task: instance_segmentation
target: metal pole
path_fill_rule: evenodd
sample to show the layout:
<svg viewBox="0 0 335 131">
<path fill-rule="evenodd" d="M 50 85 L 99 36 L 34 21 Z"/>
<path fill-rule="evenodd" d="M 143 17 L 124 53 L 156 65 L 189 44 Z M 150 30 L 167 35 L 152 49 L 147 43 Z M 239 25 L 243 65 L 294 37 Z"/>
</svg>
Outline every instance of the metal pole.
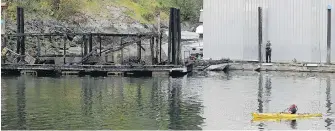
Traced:
<svg viewBox="0 0 335 131">
<path fill-rule="evenodd" d="M 259 59 L 259 63 L 262 63 L 262 8 L 260 7 L 258 7 L 258 41 L 259 39 L 258 48 L 259 46 L 258 51 Z"/>
<path fill-rule="evenodd" d="M 327 20 L 328 18 L 327 25 L 327 64 L 331 64 L 331 7 L 329 4 L 328 8 L 328 12 L 327 13 L 328 15 Z"/>
</svg>

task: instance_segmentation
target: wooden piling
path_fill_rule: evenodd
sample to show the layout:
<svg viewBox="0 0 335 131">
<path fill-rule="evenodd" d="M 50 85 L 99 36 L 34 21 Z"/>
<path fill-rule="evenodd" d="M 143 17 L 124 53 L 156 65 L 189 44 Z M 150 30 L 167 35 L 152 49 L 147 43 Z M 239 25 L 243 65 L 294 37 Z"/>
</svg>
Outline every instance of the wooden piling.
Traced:
<svg viewBox="0 0 335 131">
<path fill-rule="evenodd" d="M 258 46 L 258 54 L 259 58 L 257 59 L 259 59 L 259 63 L 262 63 L 262 8 L 260 7 L 258 7 L 258 43 L 259 41 Z"/>
<path fill-rule="evenodd" d="M 172 8 L 172 19 L 171 17 L 172 21 L 171 34 L 171 39 L 172 43 L 171 41 L 172 47 L 171 45 L 172 51 L 172 63 L 176 65 L 177 64 L 176 59 L 176 35 L 177 37 L 176 30 L 176 9 L 174 8 Z"/>
<path fill-rule="evenodd" d="M 100 53 L 99 53 L 101 57 L 102 55 L 102 42 L 100 34 L 98 37 L 99 41 Z"/>
<path fill-rule="evenodd" d="M 150 40 L 150 49 L 151 55 L 152 65 L 156 64 L 155 63 L 155 61 L 154 57 L 155 59 L 154 54 L 154 38 L 153 36 Z"/>
<path fill-rule="evenodd" d="M 64 43 L 63 48 L 63 63 L 66 64 L 66 41 L 67 39 L 65 35 L 63 38 L 63 45 Z"/>
<path fill-rule="evenodd" d="M 124 48 L 121 49 L 120 60 L 121 65 L 123 65 L 123 52 Z M 122 44 L 123 40 L 121 36 L 120 41 L 120 46 L 122 47 Z"/>
<path fill-rule="evenodd" d="M 23 62 L 25 59 L 25 38 L 24 34 L 21 38 L 21 43 L 20 41 L 21 45 L 21 55 L 22 57 L 21 58 Z M 21 26 L 20 29 L 22 30 L 19 32 L 23 34 L 24 32 L 24 11 L 22 7 L 21 8 L 21 17 L 20 15 L 21 18 L 20 23 L 21 21 L 20 26 Z"/>
<path fill-rule="evenodd" d="M 22 55 L 26 54 L 24 53 L 25 49 L 24 46 L 25 48 L 24 41 L 24 36 L 20 34 L 23 34 L 24 32 L 24 25 L 23 12 L 23 8 L 21 7 L 17 7 L 17 36 L 18 34 L 17 41 L 17 48 L 16 53 L 21 55 L 17 60 L 18 63 L 20 60 L 24 60 L 24 57 Z"/>
<path fill-rule="evenodd" d="M 160 48 L 159 46 L 160 51 L 159 52 L 160 62 L 162 62 L 162 33 L 160 33 L 159 38 L 159 44 Z"/>
<path fill-rule="evenodd" d="M 180 14 L 180 9 L 177 9 L 176 12 L 176 19 L 177 35 L 177 56 L 176 61 L 177 59 L 177 64 L 180 65 L 181 63 L 181 29 Z"/>
<path fill-rule="evenodd" d="M 40 39 L 37 35 L 36 39 L 37 37 L 37 56 L 39 57 L 41 54 L 41 48 Z"/>
<path fill-rule="evenodd" d="M 83 35 L 83 39 L 84 47 L 84 56 L 87 55 L 88 52 L 87 47 L 87 42 L 86 35 Z"/>
<path fill-rule="evenodd" d="M 137 44 L 137 59 L 139 63 L 141 60 L 141 41 L 138 41 Z"/>
<path fill-rule="evenodd" d="M 169 29 L 168 44 L 168 64 L 171 64 L 172 60 L 172 43 L 173 39 L 172 41 L 173 24 L 174 10 L 173 8 L 170 8 L 170 16 L 169 25 Z"/>
<path fill-rule="evenodd" d="M 156 40 L 155 43 L 155 62 L 156 64 L 160 61 L 158 60 L 159 58 L 159 37 L 156 37 L 155 40 Z"/>
<path fill-rule="evenodd" d="M 93 44 L 93 40 L 92 36 L 93 38 L 92 33 L 90 33 L 89 36 L 89 52 L 93 51 L 92 50 Z"/>
<path fill-rule="evenodd" d="M 327 55 L 326 62 L 327 64 L 331 64 L 331 7 L 329 4 L 327 14 Z"/>
</svg>

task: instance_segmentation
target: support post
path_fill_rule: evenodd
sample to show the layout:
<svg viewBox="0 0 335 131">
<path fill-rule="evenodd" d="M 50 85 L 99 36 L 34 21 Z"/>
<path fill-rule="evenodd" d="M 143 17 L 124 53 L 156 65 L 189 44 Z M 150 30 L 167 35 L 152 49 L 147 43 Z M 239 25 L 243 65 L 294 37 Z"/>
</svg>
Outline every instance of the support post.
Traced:
<svg viewBox="0 0 335 131">
<path fill-rule="evenodd" d="M 141 49 L 142 51 L 141 46 L 141 41 L 138 41 L 137 44 L 137 58 L 139 63 L 141 60 Z"/>
<path fill-rule="evenodd" d="M 87 48 L 88 50 L 87 46 L 87 42 L 86 35 L 83 36 L 84 48 L 84 56 L 86 56 L 88 52 L 88 51 Z"/>
<path fill-rule="evenodd" d="M 156 40 L 155 43 L 155 62 L 156 64 L 160 61 L 158 60 L 159 58 L 159 37 L 156 37 L 155 40 Z"/>
<path fill-rule="evenodd" d="M 37 56 L 39 57 L 41 54 L 41 47 L 40 40 L 39 36 L 35 37 L 37 38 L 37 45 L 38 43 L 37 48 Z"/>
<path fill-rule="evenodd" d="M 84 55 L 84 35 L 82 39 L 83 41 L 81 43 L 81 56 L 83 59 Z"/>
<path fill-rule="evenodd" d="M 100 56 L 102 56 L 102 45 L 101 40 L 102 42 L 101 37 L 101 35 L 97 36 L 99 37 L 99 42 L 100 52 Z"/>
<path fill-rule="evenodd" d="M 63 61 L 65 65 L 66 63 L 66 41 L 67 39 L 65 35 L 63 38 Z"/>
<path fill-rule="evenodd" d="M 150 64 L 154 65 L 155 64 L 155 60 L 154 57 L 155 59 L 154 54 L 154 38 L 153 36 L 150 40 L 150 45 L 151 57 L 152 63 Z"/>
<path fill-rule="evenodd" d="M 172 40 L 173 42 L 172 37 L 173 39 L 172 34 L 173 22 L 173 18 L 174 14 L 173 16 L 174 9 L 172 8 L 170 8 L 170 14 L 169 27 L 168 46 L 168 54 L 167 52 L 168 56 L 168 64 L 171 64 L 172 60 Z"/>
<path fill-rule="evenodd" d="M 159 40 L 160 47 L 159 56 L 160 54 L 159 58 L 160 56 L 160 62 L 162 62 L 162 33 L 160 33 Z"/>
<path fill-rule="evenodd" d="M 123 50 L 124 48 L 121 49 L 120 59 L 121 63 L 120 61 L 121 65 L 123 65 Z M 120 43 L 121 48 L 122 46 L 122 44 L 123 40 L 121 36 Z"/>
<path fill-rule="evenodd" d="M 92 50 L 93 41 L 92 37 L 92 33 L 90 33 L 89 36 L 89 52 L 93 51 Z"/>
<path fill-rule="evenodd" d="M 327 17 L 327 60 L 326 58 L 327 64 L 331 64 L 331 7 L 329 4 L 327 14 L 328 14 Z"/>
<path fill-rule="evenodd" d="M 158 18 L 157 16 L 158 20 L 156 21 L 158 21 L 157 26 L 157 31 L 158 37 L 156 39 L 156 60 L 157 64 L 159 62 L 161 62 L 161 57 L 160 53 L 161 55 L 161 50 L 159 50 L 159 46 L 161 45 L 160 42 L 161 26 L 160 23 L 161 23 L 160 12 L 159 10 L 158 14 Z"/>
<path fill-rule="evenodd" d="M 177 18 L 176 18 L 177 34 L 177 56 L 176 61 L 177 59 L 177 64 L 180 65 L 181 63 L 181 30 L 180 15 L 180 9 L 177 9 L 176 12 L 177 12 L 176 15 Z"/>
<path fill-rule="evenodd" d="M 262 8 L 260 7 L 258 7 L 258 43 L 259 41 L 258 45 L 258 49 L 259 63 L 262 63 Z"/>
<path fill-rule="evenodd" d="M 19 35 L 21 32 L 21 8 L 19 7 L 17 7 L 17 35 Z M 17 36 L 17 46 L 16 53 L 19 54 L 20 54 L 21 44 L 21 37 L 22 36 Z M 18 57 L 17 62 L 19 62 L 21 58 L 22 57 Z"/>
<path fill-rule="evenodd" d="M 26 36 L 22 35 L 21 40 L 21 57 L 22 55 L 21 60 L 24 61 L 25 59 L 25 37 Z M 20 29 L 21 29 L 20 33 L 24 34 L 24 11 L 22 7 L 21 8 L 21 17 L 20 15 L 21 18 L 20 23 L 21 21 L 20 25 Z"/>
<path fill-rule="evenodd" d="M 171 27 L 170 25 L 171 35 L 170 37 L 171 41 L 171 46 L 172 44 L 171 48 L 172 54 L 171 52 L 172 56 L 172 63 L 175 64 L 176 64 L 176 34 L 177 36 L 176 31 L 176 13 L 175 8 L 171 8 L 171 12 L 170 12 L 172 15 L 170 19 L 171 19 Z"/>
</svg>

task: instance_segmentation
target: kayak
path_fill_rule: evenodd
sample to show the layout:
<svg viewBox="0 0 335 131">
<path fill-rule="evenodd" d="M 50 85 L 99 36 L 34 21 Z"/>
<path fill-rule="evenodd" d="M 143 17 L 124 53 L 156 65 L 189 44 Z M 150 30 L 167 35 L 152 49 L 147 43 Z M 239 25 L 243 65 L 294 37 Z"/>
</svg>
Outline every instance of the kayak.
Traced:
<svg viewBox="0 0 335 131">
<path fill-rule="evenodd" d="M 254 118 L 253 117 L 252 122 L 277 122 L 286 121 L 301 120 L 306 119 L 313 118 L 315 117 L 308 117 L 296 118 L 290 117 L 292 118 Z"/>
<path fill-rule="evenodd" d="M 256 119 L 254 118 L 269 119 L 283 119 L 287 118 L 285 119 L 294 118 L 298 118 L 315 117 L 322 117 L 322 114 L 320 113 L 305 113 L 301 114 L 301 113 L 296 114 L 282 113 L 252 113 L 253 118 Z"/>
</svg>

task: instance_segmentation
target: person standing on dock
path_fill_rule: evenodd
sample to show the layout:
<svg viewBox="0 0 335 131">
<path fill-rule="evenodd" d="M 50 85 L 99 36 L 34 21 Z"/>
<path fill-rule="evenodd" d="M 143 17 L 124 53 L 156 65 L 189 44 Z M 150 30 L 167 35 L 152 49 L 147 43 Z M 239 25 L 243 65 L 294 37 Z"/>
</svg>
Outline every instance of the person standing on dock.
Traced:
<svg viewBox="0 0 335 131">
<path fill-rule="evenodd" d="M 272 50 L 271 45 L 271 43 L 268 39 L 266 46 L 265 50 L 266 48 L 266 63 L 271 63 L 271 54 Z"/>
</svg>

